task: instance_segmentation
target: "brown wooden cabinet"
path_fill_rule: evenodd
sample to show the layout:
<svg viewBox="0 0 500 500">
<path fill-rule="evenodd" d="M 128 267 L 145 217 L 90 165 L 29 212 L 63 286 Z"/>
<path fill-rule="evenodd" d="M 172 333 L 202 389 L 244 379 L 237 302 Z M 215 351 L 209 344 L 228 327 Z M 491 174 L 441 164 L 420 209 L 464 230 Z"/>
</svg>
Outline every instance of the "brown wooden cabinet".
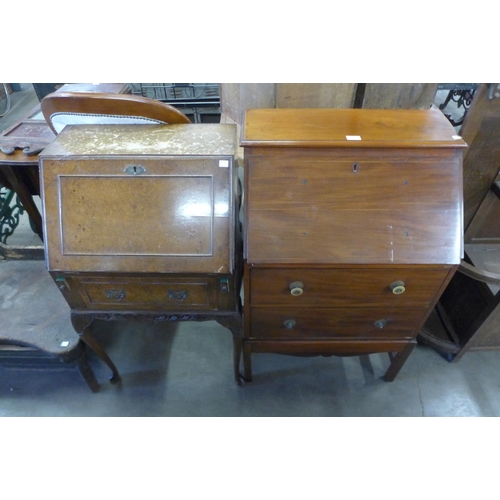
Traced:
<svg viewBox="0 0 500 500">
<path fill-rule="evenodd" d="M 379 352 L 389 352 L 391 361 L 385 380 L 393 380 L 415 345 L 415 337 L 459 264 L 463 253 L 462 149 L 465 145 L 441 112 L 435 107 L 427 110 L 307 109 L 247 109 L 241 143 L 245 158 L 245 227 L 244 234 L 245 288 L 243 356 L 246 380 L 252 380 L 251 352 L 268 352 L 299 355 L 350 355 Z"/>
<path fill-rule="evenodd" d="M 83 339 L 111 368 L 115 380 L 119 376 L 116 367 L 91 335 L 89 327 L 93 320 L 148 319 L 156 321 L 215 320 L 231 330 L 235 341 L 235 379 L 240 381 L 237 363 L 242 338 L 240 294 L 242 260 L 238 218 L 239 202 L 234 154 L 236 146 L 236 128 L 232 125 L 130 125 L 68 126 L 44 151 L 40 160 L 43 200 L 45 244 L 47 267 L 71 308 L 73 326 Z"/>
</svg>

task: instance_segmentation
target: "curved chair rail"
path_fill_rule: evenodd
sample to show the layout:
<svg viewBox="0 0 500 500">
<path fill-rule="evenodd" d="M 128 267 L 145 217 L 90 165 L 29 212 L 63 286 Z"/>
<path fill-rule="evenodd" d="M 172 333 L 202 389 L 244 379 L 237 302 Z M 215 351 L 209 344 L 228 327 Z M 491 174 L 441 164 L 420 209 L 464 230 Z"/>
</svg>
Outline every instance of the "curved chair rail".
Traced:
<svg viewBox="0 0 500 500">
<path fill-rule="evenodd" d="M 122 94 L 87 92 L 57 92 L 47 95 L 41 102 L 41 109 L 45 119 L 54 133 L 58 133 L 52 121 L 52 116 L 58 116 L 62 114 L 78 116 L 77 124 L 80 120 L 82 115 L 94 115 L 116 117 L 141 117 L 167 124 L 182 124 L 191 123 L 190 119 L 182 112 L 169 104 L 145 97 L 129 94 Z"/>
<path fill-rule="evenodd" d="M 462 261 L 457 271 L 471 278 L 488 284 L 500 286 L 500 274 L 494 273 L 488 271 L 482 270 L 464 261 Z"/>
</svg>

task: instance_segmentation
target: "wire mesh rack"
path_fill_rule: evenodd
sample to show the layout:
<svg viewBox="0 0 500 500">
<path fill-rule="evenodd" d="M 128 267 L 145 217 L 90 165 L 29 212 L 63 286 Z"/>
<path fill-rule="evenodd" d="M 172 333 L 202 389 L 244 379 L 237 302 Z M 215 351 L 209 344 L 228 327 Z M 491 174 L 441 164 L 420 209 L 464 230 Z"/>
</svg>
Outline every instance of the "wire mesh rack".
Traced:
<svg viewBox="0 0 500 500">
<path fill-rule="evenodd" d="M 183 112 L 195 123 L 212 123 L 220 121 L 221 106 L 220 105 L 220 91 L 219 84 L 215 83 L 131 83 L 132 93 L 171 104 Z"/>
</svg>

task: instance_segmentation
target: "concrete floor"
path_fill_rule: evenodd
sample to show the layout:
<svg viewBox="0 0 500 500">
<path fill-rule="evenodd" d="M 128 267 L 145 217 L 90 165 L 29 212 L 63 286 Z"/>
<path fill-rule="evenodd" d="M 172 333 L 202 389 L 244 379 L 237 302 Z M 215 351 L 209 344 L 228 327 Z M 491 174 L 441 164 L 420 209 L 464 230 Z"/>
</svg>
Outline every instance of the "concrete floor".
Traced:
<svg viewBox="0 0 500 500">
<path fill-rule="evenodd" d="M 254 381 L 242 387 L 236 386 L 232 379 L 231 354 L 231 335 L 215 323 L 185 323 L 177 325 L 163 325 L 115 322 L 95 325 L 94 332 L 118 367 L 123 381 L 117 385 L 107 384 L 108 370 L 90 353 L 90 362 L 101 385 L 100 393 L 92 393 L 76 371 L 41 371 L 10 369 L 0 369 L 0 416 L 292 416 L 366 416 L 373 417 L 396 416 L 500 416 L 500 400 L 499 353 L 470 353 L 457 364 L 450 364 L 429 348 L 418 346 L 395 381 L 389 384 L 380 380 L 388 360 L 386 355 L 346 358 L 299 358 L 267 354 L 254 355 Z"/>
<path fill-rule="evenodd" d="M 0 363 L 0 416 L 258 416 L 373 416 L 500 416 L 500 352 L 469 353 L 456 364 L 448 362 L 431 348 L 418 345 L 394 382 L 388 383 L 381 380 L 389 361 L 387 354 L 348 358 L 334 357 L 301 358 L 271 354 L 253 354 L 254 381 L 242 387 L 237 387 L 232 378 L 231 334 L 215 322 L 164 324 L 95 321 L 93 332 L 117 366 L 122 376 L 121 384 L 112 385 L 107 381 L 110 370 L 90 351 L 89 361 L 101 386 L 100 392 L 93 394 L 75 369 L 41 370 L 4 368 Z M 22 100 L 34 99 L 30 88 L 14 96 L 16 113 L 23 113 Z M 33 235 L 27 224 L 22 224 L 16 244 L 32 242 Z M 5 299 L 0 292 L 0 315 L 8 314 L 8 308 L 1 309 Z M 14 119 L 10 114 L 0 120 L 0 129 L 7 128 L 6 119 Z M 68 323 L 68 335 L 75 334 Z"/>
</svg>

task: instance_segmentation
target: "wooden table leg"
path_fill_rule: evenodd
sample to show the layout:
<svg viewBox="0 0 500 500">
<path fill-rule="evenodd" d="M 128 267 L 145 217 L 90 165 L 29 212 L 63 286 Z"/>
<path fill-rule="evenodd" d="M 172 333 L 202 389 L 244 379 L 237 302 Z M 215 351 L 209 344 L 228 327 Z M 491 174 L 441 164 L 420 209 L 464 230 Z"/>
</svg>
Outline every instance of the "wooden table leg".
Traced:
<svg viewBox="0 0 500 500">
<path fill-rule="evenodd" d="M 36 232 L 43 242 L 43 230 L 42 217 L 33 199 L 33 198 L 25 184 L 19 179 L 15 171 L 11 166 L 3 165 L 2 170 L 6 178 L 18 196 L 23 208 L 25 209 L 33 223 Z"/>
<path fill-rule="evenodd" d="M 416 341 L 412 341 L 401 351 L 394 355 L 391 352 L 389 355 L 391 359 L 391 363 L 388 369 L 383 378 L 387 382 L 392 382 L 395 378 L 406 361 L 416 345 Z"/>
</svg>

